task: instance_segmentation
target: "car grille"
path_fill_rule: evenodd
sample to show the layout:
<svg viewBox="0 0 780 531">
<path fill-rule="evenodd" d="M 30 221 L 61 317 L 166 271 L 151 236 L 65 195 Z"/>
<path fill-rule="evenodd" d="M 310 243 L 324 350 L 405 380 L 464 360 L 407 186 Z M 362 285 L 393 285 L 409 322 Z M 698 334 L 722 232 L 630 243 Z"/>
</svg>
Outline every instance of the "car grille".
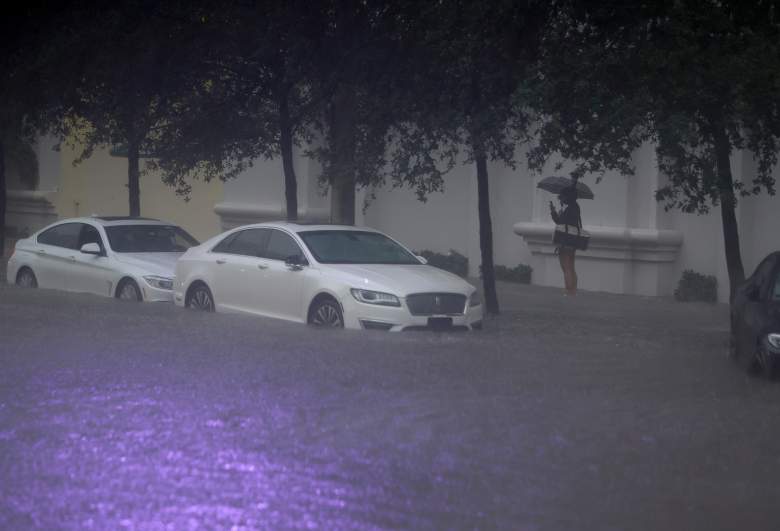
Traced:
<svg viewBox="0 0 780 531">
<path fill-rule="evenodd" d="M 466 296 L 461 294 L 447 293 L 420 293 L 406 296 L 406 302 L 411 314 L 415 316 L 438 315 L 461 315 L 465 313 Z"/>
</svg>

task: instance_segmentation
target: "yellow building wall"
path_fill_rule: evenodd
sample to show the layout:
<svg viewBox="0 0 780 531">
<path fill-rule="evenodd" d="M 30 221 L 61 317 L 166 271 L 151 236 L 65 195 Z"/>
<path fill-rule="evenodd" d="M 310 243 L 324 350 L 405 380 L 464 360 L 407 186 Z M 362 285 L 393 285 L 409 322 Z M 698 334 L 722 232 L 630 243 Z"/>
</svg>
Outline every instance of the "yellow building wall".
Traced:
<svg viewBox="0 0 780 531">
<path fill-rule="evenodd" d="M 127 158 L 110 156 L 108 149 L 95 151 L 93 156 L 74 167 L 73 162 L 77 156 L 77 152 L 63 144 L 61 148 L 60 186 L 51 199 L 60 218 L 92 215 L 123 216 L 129 213 L 127 181 Z M 140 204 L 141 216 L 160 219 L 179 225 L 201 241 L 209 238 L 221 232 L 219 218 L 214 212 L 214 205 L 223 200 L 223 183 L 218 180 L 193 182 L 189 202 L 179 196 L 154 173 L 143 174 L 140 180 Z M 140 165 L 143 171 L 143 158 Z"/>
</svg>

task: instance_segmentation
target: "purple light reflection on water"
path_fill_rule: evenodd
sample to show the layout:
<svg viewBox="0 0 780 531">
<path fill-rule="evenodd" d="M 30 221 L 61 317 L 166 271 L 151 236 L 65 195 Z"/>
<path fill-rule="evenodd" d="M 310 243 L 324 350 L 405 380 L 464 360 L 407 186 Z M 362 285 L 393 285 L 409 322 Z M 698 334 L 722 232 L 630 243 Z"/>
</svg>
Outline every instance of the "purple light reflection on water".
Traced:
<svg viewBox="0 0 780 531">
<path fill-rule="evenodd" d="M 250 529 L 273 528 L 314 528 L 351 529 L 431 526 L 425 515 L 413 517 L 406 513 L 406 496 L 388 490 L 376 476 L 389 468 L 381 458 L 337 451 L 328 444 L 329 434 L 302 430 L 295 422 L 297 415 L 276 405 L 257 415 L 247 415 L 239 408 L 216 406 L 204 410 L 161 387 L 134 385 L 99 386 L 60 382 L 56 389 L 40 394 L 45 385 L 27 386 L 41 396 L 23 398 L 0 411 L 14 410 L 13 428 L 0 431 L 4 482 L 1 527 L 109 529 L 113 528 L 152 529 L 224 528 Z M 295 439 L 302 435 L 309 438 L 306 449 Z M 319 436 L 326 444 L 310 444 Z"/>
</svg>

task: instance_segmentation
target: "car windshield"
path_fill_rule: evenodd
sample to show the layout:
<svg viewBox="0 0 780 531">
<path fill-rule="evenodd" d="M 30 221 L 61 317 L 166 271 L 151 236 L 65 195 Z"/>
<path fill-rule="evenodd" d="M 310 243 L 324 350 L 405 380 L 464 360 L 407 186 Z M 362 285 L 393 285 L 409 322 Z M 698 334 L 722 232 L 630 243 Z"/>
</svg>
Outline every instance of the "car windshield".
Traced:
<svg viewBox="0 0 780 531">
<path fill-rule="evenodd" d="M 315 230 L 298 233 L 318 262 L 329 264 L 375 264 L 420 265 L 419 260 L 408 251 L 389 238 L 379 233 L 364 231 L 334 230 Z"/>
<path fill-rule="evenodd" d="M 183 252 L 193 246 L 198 245 L 198 241 L 178 226 L 168 225 L 118 225 L 105 227 L 111 249 L 116 252 L 123 253 L 158 252 Z"/>
</svg>

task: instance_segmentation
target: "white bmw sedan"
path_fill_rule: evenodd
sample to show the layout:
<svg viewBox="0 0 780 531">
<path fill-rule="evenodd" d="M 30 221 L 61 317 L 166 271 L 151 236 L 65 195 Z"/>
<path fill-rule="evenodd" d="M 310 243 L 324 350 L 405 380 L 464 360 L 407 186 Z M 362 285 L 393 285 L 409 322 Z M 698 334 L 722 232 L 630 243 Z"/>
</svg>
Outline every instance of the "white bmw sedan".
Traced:
<svg viewBox="0 0 780 531">
<path fill-rule="evenodd" d="M 177 262 L 174 286 L 174 300 L 177 305 L 204 311 L 231 311 L 267 316 L 327 327 L 397 331 L 415 329 L 472 329 L 481 327 L 482 307 L 479 295 L 474 287 L 457 276 L 432 266 L 389 237 L 375 230 L 333 225 L 308 225 L 280 222 L 242 226 L 224 233 L 188 250 Z"/>
<path fill-rule="evenodd" d="M 137 301 L 173 301 L 173 275 L 176 261 L 186 249 L 199 243 L 180 227 L 154 219 L 122 217 L 91 217 L 66 219 L 48 226 L 29 237 L 18 241 L 7 265 L 7 280 L 20 286 L 49 288 L 92 293 Z"/>
</svg>

